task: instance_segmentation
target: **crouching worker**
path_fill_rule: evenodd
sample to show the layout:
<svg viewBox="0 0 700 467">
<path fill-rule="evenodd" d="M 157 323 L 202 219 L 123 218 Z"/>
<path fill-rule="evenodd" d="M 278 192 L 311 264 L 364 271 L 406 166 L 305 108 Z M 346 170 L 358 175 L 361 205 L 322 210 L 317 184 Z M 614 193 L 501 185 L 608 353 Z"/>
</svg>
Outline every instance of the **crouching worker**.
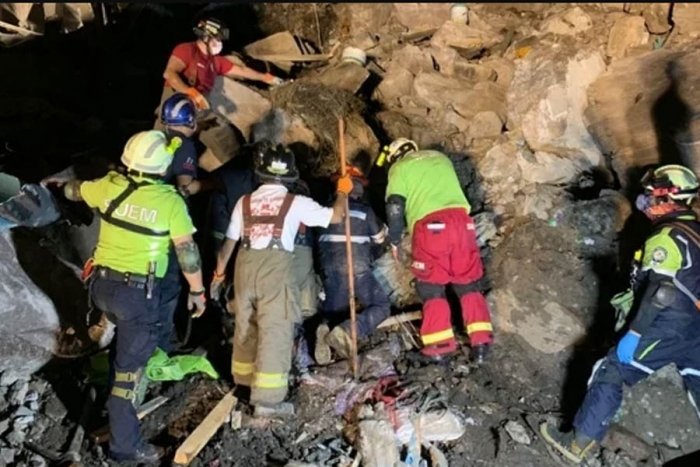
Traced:
<svg viewBox="0 0 700 467">
<path fill-rule="evenodd" d="M 363 309 L 357 316 L 357 334 L 359 338 L 367 337 L 373 333 L 378 325 L 390 315 L 390 304 L 389 299 L 372 273 L 372 245 L 383 244 L 386 238 L 386 227 L 376 216 L 371 207 L 362 200 L 364 187 L 367 183 L 361 172 L 354 167 L 348 167 L 348 172 L 353 180 L 353 189 L 350 194 L 349 207 L 355 294 Z M 325 295 L 322 311 L 325 320 L 317 329 L 314 357 L 318 365 L 326 365 L 332 361 L 331 349 L 342 359 L 349 359 L 351 352 L 351 334 L 350 330 L 348 270 L 345 228 L 344 224 L 338 224 L 319 231 L 318 242 Z M 331 331 L 329 325 L 334 325 Z"/>
<path fill-rule="evenodd" d="M 667 165 L 650 172 L 641 180 L 645 192 L 637 198 L 636 206 L 653 222 L 653 232 L 643 246 L 641 271 L 635 279 L 633 312 L 636 312 L 627 332 L 607 356 L 595 365 L 586 396 L 575 417 L 572 431 L 565 433 L 546 423 L 539 427 L 545 441 L 571 463 L 579 465 L 595 445 L 603 440 L 610 424 L 621 404 L 623 384 L 630 387 L 670 363 L 675 363 L 679 370 L 692 405 L 697 412 L 700 396 L 700 313 L 698 307 L 700 296 L 700 224 L 690 206 L 698 195 L 698 182 L 694 173 L 685 167 L 677 165 Z"/>
<path fill-rule="evenodd" d="M 323 227 L 343 221 L 344 198 L 353 188 L 349 176 L 338 181 L 337 188 L 340 194 L 332 208 L 322 207 L 310 198 L 289 193 L 284 183 L 293 183 L 298 177 L 294 155 L 290 150 L 279 145 L 268 149 L 255 158 L 255 173 L 264 184 L 238 201 L 233 211 L 226 238 L 218 255 L 216 267 L 210 290 L 211 297 L 218 297 L 225 279 L 225 268 L 239 239 L 243 242 L 235 263 L 234 281 L 235 323 L 232 370 L 235 383 L 240 386 L 250 387 L 250 403 L 255 406 L 254 415 L 273 417 L 291 415 L 294 406 L 284 402 L 288 389 L 288 377 L 291 367 L 295 323 L 301 319 L 297 314 L 298 289 L 291 271 L 293 262 L 294 240 L 300 225 Z"/>
<path fill-rule="evenodd" d="M 439 359 L 457 350 L 451 320 L 451 312 L 444 288 L 451 283 L 460 300 L 462 315 L 470 340 L 472 361 L 482 363 L 493 340 L 493 332 L 488 306 L 482 292 L 483 268 L 476 236 L 475 224 L 469 215 L 470 205 L 464 194 L 450 159 L 440 151 L 420 150 L 415 142 L 400 137 L 385 149 L 378 160 L 379 166 L 385 161 L 390 165 L 386 195 L 386 208 L 389 226 L 389 238 L 395 260 L 403 262 L 403 252 L 401 248 L 402 233 L 407 220 L 408 231 L 412 236 L 412 255 L 411 270 L 417 281 L 416 290 L 423 303 L 423 319 L 420 332 L 424 347 L 421 352 L 427 357 Z"/>
<path fill-rule="evenodd" d="M 110 457 L 119 461 L 153 462 L 161 456 L 163 451 L 142 440 L 134 402 L 136 390 L 146 364 L 156 347 L 159 334 L 159 311 L 162 279 L 168 269 L 169 248 L 172 241 L 182 271 L 190 287 L 188 306 L 198 318 L 205 310 L 205 291 L 202 283 L 200 255 L 192 236 L 195 231 L 184 201 L 173 186 L 163 182 L 177 144 L 173 145 L 161 131 L 147 131 L 136 134 L 127 142 L 121 160 L 128 170 L 125 174 L 110 172 L 103 178 L 93 181 L 71 180 L 64 185 L 65 197 L 73 201 L 82 201 L 99 210 L 101 225 L 90 278 L 90 291 L 95 303 L 116 326 L 116 350 L 113 361 L 113 384 L 107 404 L 110 426 Z"/>
</svg>

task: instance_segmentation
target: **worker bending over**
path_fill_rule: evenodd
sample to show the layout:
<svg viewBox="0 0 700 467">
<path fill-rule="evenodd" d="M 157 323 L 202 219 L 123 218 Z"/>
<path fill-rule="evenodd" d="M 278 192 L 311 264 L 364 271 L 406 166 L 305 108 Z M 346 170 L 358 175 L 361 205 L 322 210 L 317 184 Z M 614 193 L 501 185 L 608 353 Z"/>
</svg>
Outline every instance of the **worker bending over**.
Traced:
<svg viewBox="0 0 700 467">
<path fill-rule="evenodd" d="M 573 464 L 579 464 L 597 443 L 602 441 L 614 416 L 621 405 L 623 384 L 630 387 L 670 363 L 675 363 L 680 372 L 691 403 L 697 412 L 700 396 L 700 314 L 698 307 L 700 296 L 700 224 L 690 206 L 698 195 L 698 182 L 694 173 L 685 167 L 678 165 L 667 165 L 647 173 L 641 182 L 645 192 L 637 198 L 636 207 L 650 219 L 653 225 L 653 232 L 645 242 L 641 256 L 641 271 L 635 279 L 633 312 L 636 312 L 627 332 L 607 356 L 595 365 L 585 398 L 575 417 L 572 431 L 564 433 L 549 424 L 543 424 L 540 429 L 544 439 L 566 459 Z"/>
<path fill-rule="evenodd" d="M 99 209 L 101 224 L 90 280 L 90 292 L 96 304 L 117 327 L 115 356 L 112 362 L 114 379 L 107 405 L 110 425 L 110 456 L 117 461 L 131 460 L 143 462 L 154 462 L 162 455 L 161 450 L 142 440 L 134 400 L 138 383 L 143 374 L 145 365 L 156 347 L 159 333 L 161 282 L 167 271 L 170 244 L 174 244 L 178 262 L 190 287 L 188 306 L 199 317 L 205 310 L 205 291 L 202 283 L 200 254 L 192 236 L 195 231 L 184 201 L 174 188 L 163 181 L 178 144 L 177 140 L 169 141 L 161 131 L 147 131 L 136 134 L 127 142 L 121 160 L 128 170 L 125 175 L 111 171 L 103 178 L 93 181 L 69 180 L 64 187 L 65 196 L 72 201 L 85 201 L 90 207 Z"/>
<path fill-rule="evenodd" d="M 278 145 L 255 157 L 255 173 L 264 184 L 249 195 L 245 195 L 235 206 L 225 240 L 220 251 L 210 291 L 212 297 L 217 297 L 225 278 L 225 268 L 239 239 L 243 242 L 235 263 L 234 281 L 235 323 L 232 370 L 236 385 L 251 387 L 250 403 L 255 406 L 254 416 L 288 416 L 294 407 L 284 402 L 288 389 L 288 376 L 291 366 L 294 331 L 294 324 L 301 319 L 297 314 L 298 289 L 291 271 L 293 259 L 294 243 L 300 224 L 322 227 L 342 221 L 345 196 L 352 190 L 352 182 L 348 176 L 338 181 L 337 188 L 340 194 L 332 208 L 323 207 L 308 197 L 289 193 L 284 184 L 294 182 L 298 177 L 294 154 L 288 149 Z"/>
<path fill-rule="evenodd" d="M 445 286 L 451 283 L 460 299 L 463 319 L 470 339 L 472 361 L 482 363 L 493 340 L 493 331 L 487 303 L 482 294 L 483 267 L 477 242 L 475 224 L 469 215 L 470 205 L 464 194 L 450 159 L 443 153 L 431 150 L 419 150 L 416 143 L 401 137 L 385 148 L 378 161 L 379 166 L 385 161 L 390 165 L 386 195 L 386 206 L 389 228 L 389 238 L 395 260 L 403 262 L 403 252 L 401 248 L 402 233 L 407 220 L 408 231 L 412 236 L 412 260 L 410 268 L 417 280 L 416 289 L 423 303 L 423 320 L 421 328 L 424 355 L 437 358 L 453 353 L 456 349 L 456 342 L 452 328 L 450 308 L 446 297 Z"/>
<path fill-rule="evenodd" d="M 202 156 L 202 160 L 219 161 L 214 165 L 209 164 L 209 171 L 213 170 L 233 156 L 238 148 L 238 142 L 229 121 L 217 113 L 209 111 L 210 106 L 207 98 L 213 87 L 217 76 L 225 76 L 229 78 L 240 78 L 258 81 L 275 86 L 285 81 L 268 73 L 260 73 L 245 66 L 235 65 L 224 57 L 219 56 L 223 47 L 223 41 L 228 39 L 229 33 L 228 29 L 219 19 L 207 18 L 199 21 L 194 28 L 197 41 L 179 44 L 173 50 L 163 75 L 166 81 L 161 99 L 161 104 L 175 92 L 184 93 L 190 97 L 199 111 L 200 129 L 199 140 L 208 148 Z M 160 121 L 156 121 L 155 128 L 162 129 Z M 210 120 L 205 124 L 203 120 Z"/>
<path fill-rule="evenodd" d="M 348 167 L 347 171 L 353 180 L 353 189 L 350 194 L 349 207 L 355 296 L 363 308 L 356 318 L 357 336 L 361 338 L 370 336 L 379 324 L 390 315 L 390 303 L 388 297 L 375 278 L 372 271 L 373 254 L 371 246 L 384 244 L 386 237 L 386 226 L 378 219 L 370 206 L 363 201 L 363 188 L 368 182 L 356 167 Z M 351 337 L 349 313 L 349 287 L 345 224 L 334 224 L 319 232 L 318 243 L 325 297 L 322 308 L 324 321 L 317 329 L 314 357 L 318 364 L 325 365 L 331 362 L 331 349 L 342 359 L 349 359 L 351 355 Z M 331 331 L 329 325 L 333 326 Z"/>
</svg>

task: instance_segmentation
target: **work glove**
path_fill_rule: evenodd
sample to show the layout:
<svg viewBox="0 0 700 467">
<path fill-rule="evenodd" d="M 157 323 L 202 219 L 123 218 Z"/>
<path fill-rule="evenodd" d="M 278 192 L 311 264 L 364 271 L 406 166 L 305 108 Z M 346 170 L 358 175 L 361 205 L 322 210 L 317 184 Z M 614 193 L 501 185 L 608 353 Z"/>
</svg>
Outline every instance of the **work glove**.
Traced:
<svg viewBox="0 0 700 467">
<path fill-rule="evenodd" d="M 275 76 L 268 73 L 268 74 L 265 75 L 265 81 L 268 85 L 272 87 L 276 87 L 281 85 L 285 83 L 285 80 L 281 78 Z"/>
<path fill-rule="evenodd" d="M 214 273 L 210 287 L 210 298 L 214 300 L 218 300 L 220 298 L 222 287 L 224 283 L 226 278 L 225 273 L 220 275 L 214 270 Z"/>
<path fill-rule="evenodd" d="M 193 102 L 198 110 L 202 110 L 209 109 L 209 104 L 207 100 L 196 88 L 191 87 L 187 89 L 186 93 Z"/>
<path fill-rule="evenodd" d="M 194 318 L 198 318 L 204 313 L 206 305 L 206 291 L 203 289 L 199 291 L 190 291 L 188 295 L 188 301 L 187 305 L 189 311 L 194 311 L 191 316 Z"/>
<path fill-rule="evenodd" d="M 618 344 L 616 352 L 618 358 L 622 363 L 627 364 L 631 364 L 634 355 L 639 343 L 641 336 L 633 331 L 628 331 L 623 337 Z"/>
<path fill-rule="evenodd" d="M 352 179 L 348 174 L 339 178 L 336 183 L 336 188 L 338 192 L 348 195 L 352 192 L 353 187 L 353 183 Z"/>
</svg>

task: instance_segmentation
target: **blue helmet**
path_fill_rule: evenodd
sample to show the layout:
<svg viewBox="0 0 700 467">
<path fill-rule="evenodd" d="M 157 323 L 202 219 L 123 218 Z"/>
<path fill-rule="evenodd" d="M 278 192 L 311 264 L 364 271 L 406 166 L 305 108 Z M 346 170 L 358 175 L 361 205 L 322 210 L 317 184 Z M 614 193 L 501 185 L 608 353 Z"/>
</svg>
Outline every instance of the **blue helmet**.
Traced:
<svg viewBox="0 0 700 467">
<path fill-rule="evenodd" d="M 194 104 L 186 94 L 181 93 L 177 93 L 166 99 L 162 106 L 160 118 L 163 125 L 176 126 L 185 126 L 191 128 L 195 127 L 196 108 Z"/>
</svg>

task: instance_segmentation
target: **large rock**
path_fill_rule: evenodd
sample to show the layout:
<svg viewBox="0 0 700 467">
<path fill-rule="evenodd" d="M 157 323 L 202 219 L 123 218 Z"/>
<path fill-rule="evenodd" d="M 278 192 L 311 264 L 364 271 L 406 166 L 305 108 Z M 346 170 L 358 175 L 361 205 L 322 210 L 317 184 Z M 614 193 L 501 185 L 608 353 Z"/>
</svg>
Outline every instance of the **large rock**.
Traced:
<svg viewBox="0 0 700 467">
<path fill-rule="evenodd" d="M 546 184 L 565 184 L 574 180 L 579 172 L 576 166 L 572 161 L 558 157 L 556 155 L 541 151 L 533 153 L 526 150 L 518 151 L 517 164 L 519 165 L 523 179 L 527 182 Z"/>
<path fill-rule="evenodd" d="M 685 388 L 675 366 L 671 365 L 661 370 L 644 381 L 636 385 L 629 391 L 625 395 L 622 406 L 615 419 L 620 425 L 651 445 L 663 445 L 673 448 L 674 453 L 667 460 L 677 457 L 689 452 L 700 450 L 700 423 L 697 410 L 689 402 Z"/>
<path fill-rule="evenodd" d="M 681 161 L 692 166 L 694 160 L 683 160 L 682 149 L 673 141 L 680 139 L 686 131 L 691 119 L 691 110 L 700 107 L 700 95 L 696 91 L 700 85 L 700 51 L 696 48 L 685 52 L 657 51 L 637 57 L 631 57 L 614 62 L 608 71 L 592 84 L 588 90 L 589 105 L 585 112 L 585 118 L 589 131 L 594 135 L 600 148 L 604 153 L 613 154 L 612 163 L 620 178 L 621 183 L 628 184 L 626 170 L 657 163 L 661 160 Z"/>
<path fill-rule="evenodd" d="M 700 36 L 700 4 L 696 3 L 673 3 L 673 21 L 675 26 L 679 28 L 680 33 L 686 41 L 694 39 Z"/>
<path fill-rule="evenodd" d="M 0 233 L 0 276 L 3 285 L 0 297 L 0 372 L 26 379 L 50 360 L 57 344 L 57 336 L 60 326 L 58 314 L 51 299 L 40 289 L 26 273 L 19 263 L 16 250 L 9 231 Z"/>
<path fill-rule="evenodd" d="M 510 141 L 496 146 L 489 151 L 479 163 L 477 168 L 484 181 L 487 201 L 493 206 L 495 212 L 500 214 L 505 211 L 508 204 L 515 202 L 515 196 L 523 183 L 521 170 L 517 162 L 519 153 L 526 150 L 523 146 Z"/>
<path fill-rule="evenodd" d="M 299 48 L 293 34 L 288 31 L 284 31 L 272 35 L 248 45 L 244 47 L 244 52 L 250 56 L 257 59 L 269 55 L 299 55 L 302 53 Z M 281 69 L 288 73 L 294 65 L 294 62 L 288 61 L 274 61 L 273 63 Z"/>
<path fill-rule="evenodd" d="M 316 78 L 317 81 L 327 86 L 348 91 L 354 93 L 358 91 L 370 75 L 370 72 L 362 66 L 353 62 L 342 62 L 323 71 L 321 75 Z"/>
<path fill-rule="evenodd" d="M 375 91 L 374 97 L 383 103 L 391 107 L 398 105 L 398 99 L 411 93 L 414 76 L 410 71 L 400 66 L 392 66 L 383 77 L 381 82 L 377 87 Z"/>
<path fill-rule="evenodd" d="M 576 6 L 561 13 L 556 14 L 546 19 L 541 25 L 540 30 L 544 33 L 549 33 L 561 35 L 569 35 L 574 36 L 589 30 L 592 26 L 592 18 L 584 11 L 580 7 Z"/>
<path fill-rule="evenodd" d="M 398 21 L 412 32 L 425 31 L 438 28 L 446 22 L 450 17 L 450 3 L 393 3 L 394 14 Z"/>
<path fill-rule="evenodd" d="M 494 321 L 500 331 L 516 334 L 522 338 L 523 344 L 545 354 L 554 354 L 567 350 L 586 335 L 586 328 L 597 306 L 598 280 L 590 265 L 578 257 L 574 248 L 575 231 L 564 227 L 551 227 L 542 221 L 534 221 L 517 227 L 494 252 L 493 267 L 494 288 L 490 298 L 494 304 Z M 557 274 L 552 275 L 551 270 L 557 270 Z M 543 282 L 542 277 L 549 278 Z"/>
<path fill-rule="evenodd" d="M 671 3 L 643 3 L 641 9 L 648 31 L 653 34 L 664 34 L 670 30 L 671 26 L 668 20 L 669 18 Z"/>
<path fill-rule="evenodd" d="M 223 116 L 227 119 L 242 132 L 245 138 L 249 138 L 252 126 L 256 123 L 271 109 L 271 103 L 257 92 L 238 82 L 232 79 L 221 77 L 217 77 L 213 88 L 209 96 L 209 101 L 213 111 Z"/>
<path fill-rule="evenodd" d="M 393 7 L 391 3 L 341 3 L 336 5 L 338 9 L 337 14 L 346 24 L 350 36 L 357 36 L 369 33 L 374 34 L 378 33 L 385 24 L 393 12 Z"/>
<path fill-rule="evenodd" d="M 429 52 L 411 44 L 408 44 L 403 47 L 395 51 L 392 55 L 391 67 L 398 66 L 410 71 L 414 75 L 423 72 L 429 72 L 434 71 L 434 67 L 433 60 Z"/>
<path fill-rule="evenodd" d="M 601 54 L 593 50 L 581 50 L 575 46 L 575 40 L 564 37 L 557 47 L 536 46 L 524 59 L 518 61 L 513 81 L 508 94 L 508 129 L 512 124 L 520 127 L 529 146 L 535 151 L 543 151 L 574 157 L 580 160 L 586 159 L 590 165 L 596 165 L 600 162 L 601 154 L 583 121 L 583 114 L 587 104 L 586 88 L 605 70 L 605 63 Z"/>
<path fill-rule="evenodd" d="M 503 37 L 499 34 L 493 33 L 462 24 L 450 21 L 444 23 L 440 29 L 434 34 L 431 40 L 431 45 L 436 48 L 451 48 L 458 52 L 463 56 L 468 59 L 480 54 L 483 50 L 494 46 L 502 41 Z"/>
<path fill-rule="evenodd" d="M 639 16 L 623 16 L 616 21 L 610 31 L 607 47 L 607 55 L 616 59 L 624 58 L 630 49 L 647 44 L 649 39 L 649 35 L 646 29 L 644 18 Z"/>
</svg>

